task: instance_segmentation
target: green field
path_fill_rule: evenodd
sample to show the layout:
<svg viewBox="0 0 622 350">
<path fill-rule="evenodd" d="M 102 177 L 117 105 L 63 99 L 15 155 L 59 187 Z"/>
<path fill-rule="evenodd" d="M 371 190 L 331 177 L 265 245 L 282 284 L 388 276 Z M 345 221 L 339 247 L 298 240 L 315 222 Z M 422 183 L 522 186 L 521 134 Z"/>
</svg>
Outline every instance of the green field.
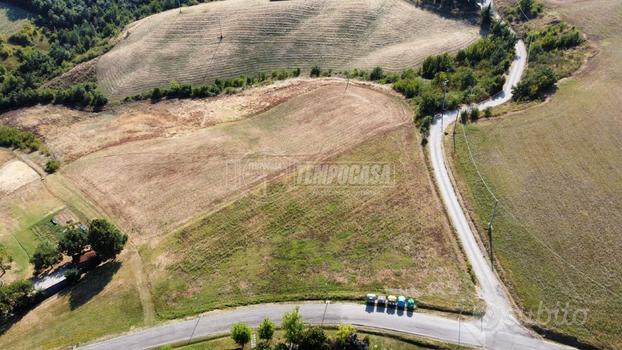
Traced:
<svg viewBox="0 0 622 350">
<path fill-rule="evenodd" d="M 30 14 L 26 11 L 13 5 L 7 4 L 9 3 L 0 2 L 0 34 L 8 35 L 17 31 L 21 28 L 21 26 L 27 22 L 30 16 Z"/>
<path fill-rule="evenodd" d="M 500 211 L 494 223 L 494 251 L 503 270 L 502 275 L 521 306 L 531 320 L 548 328 L 567 333 L 606 348 L 619 349 L 622 345 L 622 239 L 619 230 L 622 224 L 622 122 L 619 112 L 622 93 L 619 88 L 622 83 L 622 25 L 622 3 L 603 0 L 562 4 L 554 9 L 565 19 L 587 33 L 599 52 L 578 75 L 559 84 L 559 89 L 550 102 L 500 119 L 467 126 L 467 136 L 475 161 L 483 177 L 500 201 Z M 472 209 L 481 233 L 492 212 L 493 199 L 484 186 L 471 162 L 464 136 L 459 126 L 455 153 L 449 138 L 447 151 L 453 158 L 463 193 Z M 551 313 L 558 309 L 557 318 Z"/>
<path fill-rule="evenodd" d="M 153 271 L 152 284 L 157 314 L 163 318 L 174 318 L 225 306 L 280 300 L 333 298 L 358 299 L 368 291 L 393 291 L 415 296 L 421 301 L 445 307 L 473 310 L 477 302 L 473 285 L 438 201 L 435 196 L 415 131 L 408 127 L 375 138 L 332 160 L 338 162 L 387 162 L 395 165 L 395 185 L 362 190 L 353 188 L 327 189 L 310 186 L 293 186 L 287 179 L 269 185 L 264 194 L 248 196 L 188 227 L 162 242 L 155 250 L 145 249 L 146 259 L 158 264 L 145 270 Z M 165 263 L 165 271 L 157 271 Z"/>
</svg>

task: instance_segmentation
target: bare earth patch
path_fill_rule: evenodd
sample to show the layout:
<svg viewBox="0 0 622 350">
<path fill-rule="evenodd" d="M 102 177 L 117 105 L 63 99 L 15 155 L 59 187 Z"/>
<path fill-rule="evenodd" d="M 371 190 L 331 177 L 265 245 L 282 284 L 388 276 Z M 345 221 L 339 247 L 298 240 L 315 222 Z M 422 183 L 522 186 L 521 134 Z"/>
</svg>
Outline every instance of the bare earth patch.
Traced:
<svg viewBox="0 0 622 350">
<path fill-rule="evenodd" d="M 22 161 L 13 159 L 0 166 L 0 195 L 9 193 L 31 182 L 39 179 L 39 175 L 35 171 Z"/>
<path fill-rule="evenodd" d="M 57 106 L 40 106 L 13 111 L 0 115 L 0 123 L 32 131 L 42 137 L 55 156 L 65 161 L 70 161 L 105 148 L 133 141 L 165 137 L 173 137 L 221 123 L 239 120 L 264 111 L 294 96 L 315 90 L 321 87 L 335 83 L 335 79 L 301 79 L 285 80 L 269 86 L 250 89 L 235 95 L 225 95 L 213 98 L 192 100 L 168 100 L 153 104 L 149 102 L 141 102 L 124 105 L 99 113 L 88 113 Z"/>
</svg>

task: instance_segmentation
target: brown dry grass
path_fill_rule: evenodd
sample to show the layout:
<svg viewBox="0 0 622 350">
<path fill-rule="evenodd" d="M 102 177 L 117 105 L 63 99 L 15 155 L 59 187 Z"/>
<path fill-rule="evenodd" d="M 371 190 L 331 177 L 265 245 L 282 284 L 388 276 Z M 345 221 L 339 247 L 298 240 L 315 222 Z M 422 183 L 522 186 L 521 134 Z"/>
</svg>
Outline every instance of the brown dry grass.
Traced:
<svg viewBox="0 0 622 350">
<path fill-rule="evenodd" d="M 422 302 L 472 311 L 477 305 L 474 287 L 439 201 L 436 197 L 414 125 L 404 125 L 395 130 L 374 137 L 348 151 L 330 159 L 329 163 L 353 164 L 381 162 L 391 164 L 393 182 L 387 186 L 373 186 L 365 188 L 354 186 L 306 186 L 295 183 L 296 176 L 282 178 L 270 184 L 264 192 L 242 198 L 162 241 L 153 249 L 145 249 L 151 277 L 156 309 L 161 318 L 174 318 L 229 305 L 307 298 L 311 299 L 358 298 L 370 291 L 412 295 Z"/>
<path fill-rule="evenodd" d="M 369 69 L 377 65 L 393 71 L 419 65 L 427 55 L 460 49 L 478 38 L 478 27 L 460 21 L 444 18 L 418 8 L 411 3 L 401 0 L 359 0 L 347 1 L 333 0 L 299 1 L 229 0 L 184 8 L 181 14 L 175 9 L 134 22 L 121 36 L 122 40 L 113 50 L 101 57 L 97 67 L 98 82 L 104 93 L 115 99 L 143 92 L 147 89 L 166 85 L 173 80 L 191 84 L 212 83 L 215 78 L 226 78 L 283 68 L 301 68 L 306 71 L 315 65 L 325 68 L 342 69 L 360 68 Z M 221 26 L 224 39 L 220 42 Z"/>
<path fill-rule="evenodd" d="M 534 321 L 559 331 L 566 332 L 606 348 L 622 349 L 622 264 L 622 237 L 619 232 L 622 224 L 622 120 L 620 116 L 622 76 L 622 2 L 611 0 L 556 2 L 554 9 L 563 18 L 586 32 L 599 52 L 578 75 L 559 84 L 559 89 L 549 102 L 495 121 L 485 122 L 469 127 L 468 134 L 479 167 L 505 206 L 498 218 L 495 237 L 497 256 L 506 271 L 506 277 L 519 302 Z M 484 224 L 490 215 L 491 203 L 468 160 L 464 140 L 458 139 L 458 168 L 466 181 L 468 194 L 479 221 Z M 557 320 L 538 313 L 541 306 L 552 309 L 562 309 Z M 587 322 L 571 322 L 574 311 L 587 309 Z M 562 317 L 567 302 L 570 306 L 570 323 Z"/>
<path fill-rule="evenodd" d="M 68 162 L 102 149 L 134 141 L 166 137 L 174 137 L 222 123 L 236 121 L 264 111 L 294 96 L 308 92 L 333 83 L 335 79 L 305 79 L 301 78 L 278 82 L 272 85 L 247 90 L 235 95 L 225 95 L 213 98 L 192 100 L 169 100 L 153 104 L 149 102 L 141 102 L 122 105 L 101 113 L 88 113 L 52 105 L 21 109 L 0 115 L 0 123 L 35 132 L 45 141 L 46 145 L 56 157 Z"/>
<path fill-rule="evenodd" d="M 364 86 L 352 85 L 344 93 L 345 81 L 332 83 L 291 99 L 266 112 L 249 119 L 220 124 L 175 137 L 163 138 L 127 143 L 90 154 L 66 166 L 62 172 L 121 224 L 129 232 L 136 232 L 139 237 L 170 231 L 236 193 L 249 188 L 262 179 L 275 175 L 297 162 L 321 159 L 352 147 L 370 137 L 412 121 L 409 107 L 395 97 Z M 237 168 L 258 157 L 268 156 L 275 160 L 268 170 L 249 167 Z"/>
</svg>

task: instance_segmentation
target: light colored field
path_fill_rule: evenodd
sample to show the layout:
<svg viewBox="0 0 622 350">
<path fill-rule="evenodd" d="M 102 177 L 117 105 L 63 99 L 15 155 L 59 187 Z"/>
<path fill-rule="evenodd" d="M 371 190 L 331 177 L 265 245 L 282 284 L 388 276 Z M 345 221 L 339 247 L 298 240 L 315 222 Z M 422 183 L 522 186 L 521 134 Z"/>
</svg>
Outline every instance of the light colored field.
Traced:
<svg viewBox="0 0 622 350">
<path fill-rule="evenodd" d="M 126 104 L 105 112 L 94 114 L 52 105 L 21 109 L 0 115 L 0 123 L 33 131 L 43 139 L 47 146 L 59 159 L 68 162 L 102 149 L 129 142 L 163 137 L 167 138 L 174 137 L 222 123 L 236 121 L 264 111 L 292 97 L 335 83 L 336 79 L 306 79 L 300 78 L 278 82 L 272 85 L 250 89 L 234 95 L 225 95 L 213 98 L 192 100 L 168 100 L 153 104 L 145 102 Z"/>
<path fill-rule="evenodd" d="M 283 178 L 268 186 L 263 192 L 245 197 L 163 240 L 153 249 L 144 249 L 158 316 L 165 318 L 174 318 L 231 305 L 288 300 L 352 298 L 356 299 L 370 291 L 409 295 L 416 297 L 419 301 L 447 308 L 473 310 L 477 308 L 475 289 L 441 206 L 436 197 L 414 126 L 406 125 L 395 130 L 378 135 L 349 151 L 329 160 L 328 164 L 386 163 L 392 166 L 393 182 L 386 186 L 331 186 L 301 185 L 295 181 L 297 176 Z"/>
<path fill-rule="evenodd" d="M 484 176 L 501 199 L 503 207 L 495 223 L 496 232 L 494 237 L 496 253 L 505 271 L 505 277 L 529 317 L 547 327 L 574 335 L 609 349 L 622 349 L 622 237 L 619 232 L 622 224 L 622 119 L 619 114 L 622 103 L 622 2 L 610 0 L 556 2 L 555 10 L 590 36 L 599 52 L 577 76 L 561 83 L 558 91 L 549 103 L 491 122 L 483 122 L 468 128 L 468 137 L 476 160 Z M 491 212 L 491 201 L 469 162 L 465 142 L 458 132 L 458 171 L 466 181 L 467 194 L 480 223 L 486 223 Z M 587 322 L 572 322 L 573 314 L 587 310 Z M 560 309 L 558 319 L 549 318 L 545 309 Z M 567 302 L 570 306 L 568 319 L 561 317 Z"/>
<path fill-rule="evenodd" d="M 25 24 L 30 16 L 28 12 L 24 10 L 13 5 L 8 4 L 0 1 L 0 34 L 9 35 L 19 30 L 23 24 Z"/>
<path fill-rule="evenodd" d="M 0 195 L 9 193 L 31 182 L 39 179 L 39 175 L 29 166 L 20 160 L 15 159 L 0 165 Z"/>
<path fill-rule="evenodd" d="M 185 83 L 211 83 L 217 78 L 226 78 L 283 68 L 300 68 L 307 71 L 315 65 L 335 69 L 384 67 L 389 70 L 398 70 L 417 65 L 428 55 L 460 49 L 478 38 L 478 27 L 447 18 L 422 10 L 403 0 L 354 0 L 350 1 L 330 0 L 296 1 L 230 0 L 193 6 L 182 11 L 172 10 L 149 17 L 130 25 L 121 42 L 98 61 L 97 72 L 99 85 L 107 96 L 117 99 L 142 92 L 150 88 L 166 85 L 173 80 Z M 222 28 L 223 41 L 219 40 Z"/>
<path fill-rule="evenodd" d="M 265 179 L 281 172 L 293 164 L 321 159 L 350 148 L 373 136 L 412 121 L 412 116 L 408 106 L 397 97 L 366 87 L 351 84 L 345 93 L 345 81 L 334 81 L 330 84 L 293 98 L 268 111 L 251 118 L 217 125 L 175 137 L 154 139 L 127 143 L 90 154 L 64 167 L 62 172 L 121 224 L 129 232 L 136 232 L 135 236 L 148 236 L 172 230 L 234 194 L 248 189 Z M 246 165 L 258 158 L 269 157 L 274 160 L 266 169 L 257 169 Z"/>
</svg>

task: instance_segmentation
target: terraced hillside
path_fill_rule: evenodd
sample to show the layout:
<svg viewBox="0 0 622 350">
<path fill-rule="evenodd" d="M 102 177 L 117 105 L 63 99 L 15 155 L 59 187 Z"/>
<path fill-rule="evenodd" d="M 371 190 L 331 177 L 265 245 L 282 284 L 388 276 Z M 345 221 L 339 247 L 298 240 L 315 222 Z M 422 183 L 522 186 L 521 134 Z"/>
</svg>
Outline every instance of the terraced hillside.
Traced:
<svg viewBox="0 0 622 350">
<path fill-rule="evenodd" d="M 429 54 L 457 50 L 478 38 L 478 28 L 461 21 L 443 18 L 433 13 L 422 10 L 403 0 L 327 0 L 305 1 L 229 0 L 200 5 L 180 10 L 172 10 L 143 19 L 130 25 L 122 35 L 123 39 L 115 48 L 100 59 L 97 68 L 97 75 L 101 88 L 109 97 L 118 98 L 142 92 L 147 89 L 165 85 L 174 80 L 185 83 L 210 83 L 217 78 L 225 78 L 282 68 L 295 68 L 308 69 L 314 65 L 334 69 L 383 67 L 392 71 L 419 64 Z"/>
<path fill-rule="evenodd" d="M 577 75 L 559 84 L 559 89 L 549 102 L 526 111 L 504 117 L 499 121 L 482 122 L 467 128 L 468 141 L 479 169 L 501 202 L 501 208 L 495 221 L 495 251 L 519 302 L 533 321 L 548 328 L 568 333 L 607 349 L 622 349 L 622 236 L 619 231 L 622 226 L 622 122 L 620 111 L 622 104 L 622 49 L 622 2 L 614 0 L 572 1 L 549 1 L 554 11 L 586 33 L 598 52 Z M 459 173 L 466 181 L 467 195 L 482 224 L 486 224 L 492 210 L 493 199 L 487 192 L 470 160 L 464 137 L 458 132 L 456 159 Z"/>
</svg>

